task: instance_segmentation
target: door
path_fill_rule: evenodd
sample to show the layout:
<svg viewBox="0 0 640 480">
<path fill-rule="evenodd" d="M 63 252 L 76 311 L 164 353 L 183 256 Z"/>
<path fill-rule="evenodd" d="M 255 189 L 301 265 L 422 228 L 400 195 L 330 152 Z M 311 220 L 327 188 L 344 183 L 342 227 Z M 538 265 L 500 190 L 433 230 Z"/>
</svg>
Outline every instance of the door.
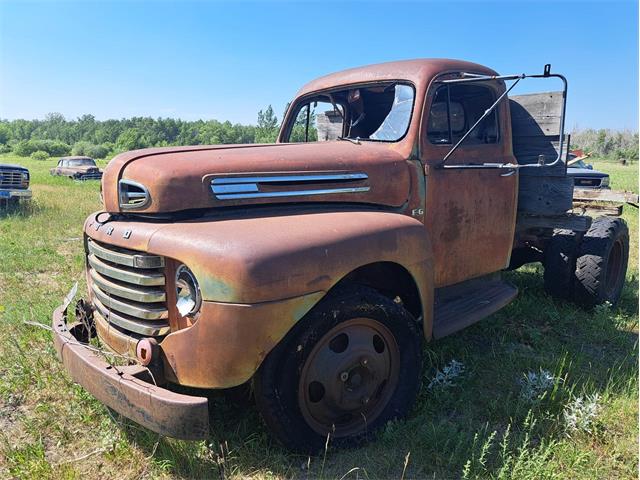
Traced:
<svg viewBox="0 0 640 480">
<path fill-rule="evenodd" d="M 426 202 L 425 223 L 431 237 L 434 256 L 434 281 L 436 287 L 446 286 L 501 270 L 508 266 L 513 242 L 516 216 L 518 179 L 517 173 L 502 169 L 445 169 L 437 167 L 445 156 L 504 90 L 503 82 L 443 84 L 434 80 L 427 95 L 421 129 L 421 157 L 425 166 L 427 198 Z M 454 166 L 489 163 L 502 163 L 515 162 L 511 149 L 508 103 L 506 97 L 497 108 L 475 128 L 447 161 L 445 165 Z"/>
</svg>

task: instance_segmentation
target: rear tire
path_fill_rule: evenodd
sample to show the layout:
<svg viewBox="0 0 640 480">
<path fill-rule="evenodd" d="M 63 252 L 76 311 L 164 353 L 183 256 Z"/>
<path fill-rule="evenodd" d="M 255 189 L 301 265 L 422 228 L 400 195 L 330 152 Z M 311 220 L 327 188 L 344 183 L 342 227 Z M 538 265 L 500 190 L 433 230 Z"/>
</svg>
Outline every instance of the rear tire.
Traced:
<svg viewBox="0 0 640 480">
<path fill-rule="evenodd" d="M 576 263 L 580 241 L 580 234 L 571 230 L 557 229 L 545 247 L 543 262 L 544 270 L 544 287 L 548 294 L 555 298 L 569 300 L 573 298 L 574 291 Z"/>
<path fill-rule="evenodd" d="M 400 305 L 370 288 L 356 287 L 331 293 L 307 314 L 268 355 L 254 378 L 256 404 L 270 430 L 288 449 L 306 454 L 313 454 L 324 449 L 329 436 L 331 446 L 353 446 L 370 439 L 376 431 L 390 420 L 405 416 L 413 405 L 420 385 L 422 335 L 413 316 Z"/>
<path fill-rule="evenodd" d="M 592 226 L 582 239 L 576 264 L 576 277 L 574 297 L 576 303 L 588 308 L 607 302 L 615 305 L 619 299 L 624 285 L 629 255 L 629 242 L 628 227 L 622 219 L 609 217 L 599 217 L 593 221 Z"/>
</svg>

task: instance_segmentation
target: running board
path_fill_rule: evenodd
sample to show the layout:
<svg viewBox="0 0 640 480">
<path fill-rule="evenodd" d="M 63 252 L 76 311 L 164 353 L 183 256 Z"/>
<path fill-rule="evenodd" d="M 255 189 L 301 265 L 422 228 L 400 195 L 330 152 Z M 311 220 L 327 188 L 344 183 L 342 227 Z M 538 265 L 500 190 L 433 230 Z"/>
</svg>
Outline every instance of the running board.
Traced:
<svg viewBox="0 0 640 480">
<path fill-rule="evenodd" d="M 483 319 L 499 310 L 511 302 L 517 295 L 518 289 L 500 278 L 499 274 L 463 282 L 452 286 L 437 289 L 435 293 L 435 300 L 433 334 L 434 339 L 445 337 Z"/>
</svg>

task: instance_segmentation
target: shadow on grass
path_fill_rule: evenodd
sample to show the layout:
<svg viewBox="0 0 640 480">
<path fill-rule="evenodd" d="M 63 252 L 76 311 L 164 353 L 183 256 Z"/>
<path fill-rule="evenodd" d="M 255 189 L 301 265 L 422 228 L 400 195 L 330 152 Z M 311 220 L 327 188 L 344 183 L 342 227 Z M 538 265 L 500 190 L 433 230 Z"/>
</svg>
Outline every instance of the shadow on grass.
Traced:
<svg viewBox="0 0 640 480">
<path fill-rule="evenodd" d="M 40 210 L 40 208 L 34 200 L 21 200 L 17 202 L 4 199 L 0 199 L 0 220 L 9 217 L 28 217 L 37 214 Z"/>
<path fill-rule="evenodd" d="M 489 476 L 497 475 L 506 468 L 517 470 L 523 457 L 536 464 L 526 465 L 526 471 L 534 477 L 548 467 L 553 445 L 566 438 L 562 412 L 569 401 L 582 394 L 599 393 L 604 402 L 619 394 L 635 399 L 637 386 L 637 336 L 638 282 L 636 276 L 628 279 L 620 304 L 615 308 L 603 306 L 587 312 L 567 302 L 553 301 L 543 290 L 541 268 L 531 266 L 505 276 L 520 289 L 520 295 L 514 302 L 493 316 L 457 334 L 430 344 L 425 349 L 424 382 L 415 407 L 406 421 L 390 422 L 375 442 L 358 449 L 336 451 L 330 448 L 328 455 L 310 459 L 288 453 L 271 439 L 249 399 L 218 394 L 211 398 L 212 435 L 207 442 L 182 442 L 161 438 L 156 446 L 157 436 L 128 423 L 125 430 L 130 441 L 141 446 L 159 469 L 181 477 L 276 476 L 314 478 L 325 476 L 339 478 L 356 467 L 348 478 L 400 478 L 404 469 L 406 456 L 410 452 L 406 477 L 461 477 L 465 471 L 470 475 Z M 527 372 L 538 372 L 546 369 L 558 380 L 554 388 L 534 402 L 523 399 L 521 381 Z M 464 365 L 464 372 L 446 388 L 426 388 L 435 373 L 454 359 Z"/>
</svg>

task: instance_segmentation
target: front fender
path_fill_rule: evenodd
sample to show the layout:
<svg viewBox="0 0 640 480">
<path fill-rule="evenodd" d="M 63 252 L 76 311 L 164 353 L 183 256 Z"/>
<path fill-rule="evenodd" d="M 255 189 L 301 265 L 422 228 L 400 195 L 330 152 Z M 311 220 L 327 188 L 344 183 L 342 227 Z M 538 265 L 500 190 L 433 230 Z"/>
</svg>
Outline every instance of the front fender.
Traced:
<svg viewBox="0 0 640 480">
<path fill-rule="evenodd" d="M 199 280 L 204 300 L 232 303 L 253 304 L 300 296 L 319 291 L 327 291 L 346 275 L 358 267 L 377 262 L 392 262 L 401 265 L 411 273 L 420 291 L 431 287 L 428 269 L 431 261 L 431 248 L 423 224 L 408 216 L 388 212 L 370 211 L 343 211 L 232 219 L 217 221 L 196 221 L 167 225 L 151 236 L 146 250 L 177 259 L 191 268 Z"/>
<path fill-rule="evenodd" d="M 176 382 L 192 386 L 228 387 L 249 379 L 264 357 L 315 304 L 345 276 L 362 266 L 380 262 L 395 263 L 405 268 L 414 279 L 421 299 L 425 336 L 430 337 L 432 324 L 433 290 L 431 246 L 424 225 L 414 218 L 394 213 L 375 211 L 341 211 L 216 220 L 199 220 L 169 224 L 109 222 L 113 229 L 108 238 L 103 229 L 87 224 L 86 231 L 96 239 L 173 258 L 187 265 L 198 279 L 205 307 L 194 326 L 168 334 L 161 346 Z M 131 229 L 130 239 L 124 240 L 120 230 Z"/>
</svg>

